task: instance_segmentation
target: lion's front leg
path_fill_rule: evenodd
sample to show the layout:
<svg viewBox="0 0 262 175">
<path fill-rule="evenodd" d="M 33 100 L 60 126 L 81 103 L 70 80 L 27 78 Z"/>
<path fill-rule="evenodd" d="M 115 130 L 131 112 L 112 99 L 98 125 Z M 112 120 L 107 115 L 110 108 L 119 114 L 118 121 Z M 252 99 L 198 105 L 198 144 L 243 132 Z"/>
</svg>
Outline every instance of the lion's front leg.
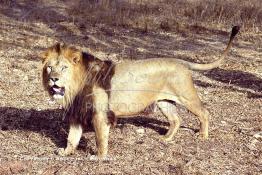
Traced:
<svg viewBox="0 0 262 175">
<path fill-rule="evenodd" d="M 60 148 L 58 151 L 58 154 L 62 156 L 66 156 L 72 154 L 73 154 L 77 147 L 81 138 L 83 129 L 81 124 L 76 124 L 70 123 L 70 127 L 67 141 L 67 146 L 64 150 L 64 148 Z"/>
</svg>

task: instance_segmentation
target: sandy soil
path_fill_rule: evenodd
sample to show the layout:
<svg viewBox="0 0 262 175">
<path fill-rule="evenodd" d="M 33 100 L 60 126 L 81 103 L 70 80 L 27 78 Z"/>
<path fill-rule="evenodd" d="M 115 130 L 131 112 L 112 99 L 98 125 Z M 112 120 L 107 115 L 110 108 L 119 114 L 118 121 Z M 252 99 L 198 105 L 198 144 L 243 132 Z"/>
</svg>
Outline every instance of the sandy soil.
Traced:
<svg viewBox="0 0 262 175">
<path fill-rule="evenodd" d="M 65 42 L 92 53 L 102 59 L 110 59 L 116 62 L 126 59 L 146 59 L 152 57 L 177 57 L 198 62 L 207 62 L 216 59 L 224 48 L 228 38 L 229 26 L 227 30 L 218 32 L 210 29 L 185 34 L 160 32 L 141 33 L 133 30 L 114 28 L 102 25 L 92 26 L 80 20 L 74 20 L 66 11 L 67 6 L 61 3 L 47 2 L 43 4 L 35 3 L 14 3 L 10 0 L 10 4 L 0 4 L 0 139 L 0 174 L 144 174 L 262 174 L 262 34 L 239 34 L 225 64 L 219 68 L 204 72 L 193 72 L 194 79 L 201 99 L 211 114 L 209 141 L 202 141 L 196 137 L 199 126 L 197 118 L 182 107 L 180 109 L 180 115 L 183 120 L 181 129 L 172 142 L 166 143 L 159 139 L 159 135 L 163 135 L 169 126 L 166 120 L 159 112 L 135 118 L 119 120 L 116 128 L 111 130 L 110 139 L 109 160 L 102 162 L 96 161 L 92 156 L 96 150 L 94 135 L 94 131 L 88 131 L 84 134 L 76 154 L 65 158 L 60 157 L 55 154 L 55 149 L 66 146 L 67 124 L 62 121 L 63 114 L 58 105 L 51 101 L 43 90 L 41 83 L 41 61 L 37 56 L 43 49 L 57 42 Z"/>
</svg>

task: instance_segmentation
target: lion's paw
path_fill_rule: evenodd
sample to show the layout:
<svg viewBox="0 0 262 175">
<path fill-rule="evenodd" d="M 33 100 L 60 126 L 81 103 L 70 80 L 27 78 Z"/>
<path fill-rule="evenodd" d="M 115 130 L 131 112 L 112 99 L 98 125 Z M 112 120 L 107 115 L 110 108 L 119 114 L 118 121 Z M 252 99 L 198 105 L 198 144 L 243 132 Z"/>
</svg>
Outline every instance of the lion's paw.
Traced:
<svg viewBox="0 0 262 175">
<path fill-rule="evenodd" d="M 198 132 L 196 135 L 197 138 L 202 141 L 208 140 L 208 135 L 209 134 L 205 133 Z"/>
<path fill-rule="evenodd" d="M 169 142 L 173 141 L 173 136 L 163 135 L 165 136 L 160 136 L 160 140 L 164 141 L 165 142 Z"/>
<path fill-rule="evenodd" d="M 56 151 L 58 155 L 63 156 L 67 156 L 73 154 L 73 151 L 69 151 L 68 149 L 60 148 Z"/>
</svg>

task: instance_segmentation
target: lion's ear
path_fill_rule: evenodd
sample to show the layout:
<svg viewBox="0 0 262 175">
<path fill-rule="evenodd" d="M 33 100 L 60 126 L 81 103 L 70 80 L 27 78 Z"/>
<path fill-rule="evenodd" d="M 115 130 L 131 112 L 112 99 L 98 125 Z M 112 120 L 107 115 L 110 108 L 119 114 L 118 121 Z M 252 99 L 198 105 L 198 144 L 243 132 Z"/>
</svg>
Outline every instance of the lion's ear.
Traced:
<svg viewBox="0 0 262 175">
<path fill-rule="evenodd" d="M 73 54 L 73 58 L 72 59 L 75 64 L 77 64 L 82 58 L 82 53 L 80 52 L 76 52 Z"/>
<path fill-rule="evenodd" d="M 53 53 L 58 53 L 58 55 L 61 51 L 61 47 L 63 47 L 63 44 L 57 43 L 55 44 L 47 49 L 48 50 L 44 51 L 43 52 L 39 54 L 39 56 L 42 60 L 43 63 L 48 57 L 50 53 L 55 52 Z"/>
<path fill-rule="evenodd" d="M 42 52 L 38 55 L 41 59 L 42 61 L 43 62 L 47 59 L 49 52 L 49 50 L 47 50 Z"/>
</svg>

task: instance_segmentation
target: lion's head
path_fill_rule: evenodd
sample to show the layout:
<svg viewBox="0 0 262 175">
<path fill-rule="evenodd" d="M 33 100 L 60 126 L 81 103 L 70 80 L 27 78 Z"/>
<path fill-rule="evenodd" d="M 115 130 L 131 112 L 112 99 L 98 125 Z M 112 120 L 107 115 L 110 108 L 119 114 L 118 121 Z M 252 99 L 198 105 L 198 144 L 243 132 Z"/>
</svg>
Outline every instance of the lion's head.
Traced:
<svg viewBox="0 0 262 175">
<path fill-rule="evenodd" d="M 69 47 L 61 44 L 56 44 L 45 51 L 40 55 L 43 60 L 43 64 L 42 77 L 43 85 L 51 97 L 61 103 L 64 107 L 68 107 L 72 102 L 76 95 L 83 89 L 85 81 L 86 69 L 84 61 L 82 52 L 73 47 Z"/>
</svg>

